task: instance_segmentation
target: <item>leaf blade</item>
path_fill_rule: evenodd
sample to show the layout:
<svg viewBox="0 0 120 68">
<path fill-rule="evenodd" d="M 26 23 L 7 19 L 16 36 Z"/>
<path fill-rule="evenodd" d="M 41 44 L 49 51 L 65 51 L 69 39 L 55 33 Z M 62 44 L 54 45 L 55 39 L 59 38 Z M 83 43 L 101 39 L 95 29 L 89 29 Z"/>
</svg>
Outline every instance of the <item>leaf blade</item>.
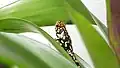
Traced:
<svg viewBox="0 0 120 68">
<path fill-rule="evenodd" d="M 89 11 L 86 7 L 82 2 L 81 0 L 73 0 L 75 1 L 71 0 L 66 0 L 67 4 L 68 4 L 72 7 L 71 8 L 75 10 L 88 19 L 91 23 L 92 24 L 96 25 L 96 24 L 93 19 L 92 16 L 91 16 Z"/>
<path fill-rule="evenodd" d="M 81 34 L 84 41 L 88 50 L 88 52 L 89 52 L 95 66 L 95 68 L 114 68 L 112 67 L 116 68 L 119 68 L 119 65 L 115 56 L 111 50 L 108 46 L 108 44 L 103 39 L 95 30 L 92 26 L 93 25 L 89 24 L 89 20 L 88 20 L 83 16 L 81 15 L 77 12 L 73 10 L 71 10 L 70 15 L 72 20 L 76 25 L 77 26 L 79 31 L 80 31 L 80 35 Z M 105 60 L 108 61 L 110 62 L 105 62 Z M 102 52 L 101 50 L 102 47 Z M 103 59 L 104 57 L 104 61 Z M 109 60 L 110 59 L 112 60 Z"/>
<path fill-rule="evenodd" d="M 48 25 L 54 25 L 57 19 L 58 20 L 66 20 L 64 21 L 68 20 L 68 15 L 66 11 L 65 10 L 64 4 L 64 0 L 56 0 L 58 1 L 54 0 L 49 0 L 51 1 L 47 0 L 20 0 L 15 3 L 5 7 L 1 9 L 0 10 L 0 19 L 13 18 L 18 18 L 31 21 L 32 22 L 33 22 L 39 26 Z"/>
<path fill-rule="evenodd" d="M 71 68 L 75 67 L 76 68 L 76 66 L 74 66 L 71 62 L 67 60 L 62 56 L 58 53 L 52 50 L 51 49 L 51 48 L 46 47 L 46 45 L 41 44 L 27 38 L 23 37 L 21 37 L 15 34 L 5 33 L 0 33 L 0 40 L 1 38 L 0 44 L 0 48 L 2 51 L 0 52 L 1 58 L 0 56 L 0 60 L 5 61 L 6 59 L 6 62 L 11 63 L 17 65 L 21 68 L 29 67 L 30 68 L 40 68 L 38 67 L 47 68 L 54 68 L 58 67 L 56 68 L 66 67 Z M 29 45 L 29 47 L 27 46 L 25 45 Z M 59 61 L 59 63 L 55 63 L 57 62 Z M 27 43 L 22 43 L 25 42 Z M 49 59 L 48 57 L 49 55 Z M 3 48 L 5 49 L 2 49 Z M 10 61 L 7 61 L 8 60 Z"/>
</svg>

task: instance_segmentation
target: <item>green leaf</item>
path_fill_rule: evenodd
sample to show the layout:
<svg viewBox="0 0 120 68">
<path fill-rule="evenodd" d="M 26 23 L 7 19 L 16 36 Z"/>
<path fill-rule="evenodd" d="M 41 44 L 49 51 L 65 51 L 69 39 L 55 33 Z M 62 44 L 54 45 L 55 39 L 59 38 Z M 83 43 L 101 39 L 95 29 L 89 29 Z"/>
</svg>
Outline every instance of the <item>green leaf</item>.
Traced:
<svg viewBox="0 0 120 68">
<path fill-rule="evenodd" d="M 95 24 L 96 24 L 92 18 L 92 16 L 91 16 L 89 11 L 86 7 L 82 2 L 81 0 L 66 0 L 67 4 L 69 4 L 72 8 L 78 12 L 80 13 L 78 14 L 80 14 L 87 18 L 90 22 L 90 23 Z"/>
<path fill-rule="evenodd" d="M 64 21 L 68 20 L 68 15 L 66 11 L 65 12 L 64 0 L 20 0 L 15 3 L 8 5 L 7 6 L 0 9 L 0 19 L 11 18 L 18 18 L 27 20 L 31 21 L 40 26 L 47 25 L 54 25 L 57 20 L 66 20 Z"/>
<path fill-rule="evenodd" d="M 65 10 L 66 8 L 66 4 L 64 3 L 68 3 L 70 5 L 81 14 L 86 17 L 90 22 L 91 20 L 91 23 L 96 24 L 92 18 L 88 10 L 82 2 L 83 1 L 77 0 L 65 0 L 67 1 L 63 0 L 49 0 L 51 1 L 45 0 L 18 0 L 11 4 L 8 4 L 8 5 L 1 8 L 0 9 L 0 19 L 13 18 L 18 18 L 31 21 L 38 25 L 39 26 L 50 25 L 54 25 L 57 20 L 62 20 L 67 21 L 68 19 L 68 14 L 66 10 Z"/>
<path fill-rule="evenodd" d="M 110 0 L 106 0 L 106 4 L 107 14 L 107 25 L 109 25 L 109 23 L 110 23 L 112 19 L 111 18 L 111 9 L 110 2 L 111 4 Z"/>
<path fill-rule="evenodd" d="M 82 64 L 83 68 L 92 68 L 89 64 L 80 57 L 75 53 L 76 58 L 78 59 L 81 64 Z"/>
<path fill-rule="evenodd" d="M 107 43 L 105 41 L 97 32 L 92 26 L 90 23 L 91 22 L 87 19 L 82 15 L 81 15 L 77 12 L 71 9 L 68 9 L 72 11 L 70 12 L 69 12 L 71 19 L 76 25 L 78 27 L 78 31 L 79 30 L 82 37 L 85 43 L 86 47 L 87 48 L 90 55 L 92 59 L 93 63 L 95 67 L 96 68 L 119 68 L 119 65 L 117 59 L 115 55 L 109 47 Z"/>
<path fill-rule="evenodd" d="M 0 32 L 0 61 L 1 61 L 9 65 L 9 66 L 16 65 L 20 68 L 77 68 L 76 66 L 66 59 L 59 53 L 53 50 L 49 47 L 48 46 L 41 43 L 39 43 L 28 38 L 22 36 L 16 35 L 18 34 L 6 33 Z M 60 63 L 55 63 L 58 62 Z"/>
<path fill-rule="evenodd" d="M 44 36 L 49 40 L 60 53 L 69 60 L 74 63 L 74 62 L 64 49 L 59 45 L 60 44 L 56 42 L 55 39 L 54 39 L 48 34 L 43 30 L 36 25 L 31 22 L 26 21 L 24 20 L 11 18 L 10 19 L 6 19 L 0 20 L 0 31 L 4 32 L 8 32 L 12 33 L 10 32 L 15 33 L 28 32 L 35 32 L 41 34 L 42 32 L 43 36 Z"/>
<path fill-rule="evenodd" d="M 108 28 L 98 19 L 97 18 L 97 17 L 92 14 L 91 15 L 100 29 L 103 33 L 106 39 L 107 41 L 108 39 Z"/>
<path fill-rule="evenodd" d="M 24 20 L 13 18 L 7 18 L 9 19 L 4 19 L 0 20 L 0 31 L 3 32 L 17 33 L 28 32 L 38 32 L 38 30 L 34 27 L 35 25 L 31 23 L 33 22 L 29 22 Z"/>
</svg>

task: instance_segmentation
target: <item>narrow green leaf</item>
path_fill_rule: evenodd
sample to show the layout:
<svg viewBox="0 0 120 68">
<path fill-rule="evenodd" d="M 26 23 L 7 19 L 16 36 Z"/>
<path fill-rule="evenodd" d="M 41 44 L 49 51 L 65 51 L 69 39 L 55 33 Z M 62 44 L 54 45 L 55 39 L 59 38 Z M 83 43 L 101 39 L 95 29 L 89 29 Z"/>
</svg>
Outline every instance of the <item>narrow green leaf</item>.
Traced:
<svg viewBox="0 0 120 68">
<path fill-rule="evenodd" d="M 110 21 L 111 23 L 112 18 L 111 20 L 111 9 L 110 2 L 111 4 L 110 0 L 106 0 L 106 4 L 107 14 L 107 25 L 108 25 Z"/>
<path fill-rule="evenodd" d="M 81 64 L 82 64 L 83 68 L 92 68 L 89 64 L 76 54 L 75 55 Z"/>
<path fill-rule="evenodd" d="M 119 65 L 116 57 L 115 56 L 115 55 L 109 47 L 107 43 L 105 41 L 96 31 L 92 26 L 90 23 L 90 21 L 86 19 L 83 15 L 81 15 L 77 12 L 73 10 L 70 11 L 72 12 L 69 12 L 71 18 L 74 23 L 75 23 L 78 28 L 78 30 L 79 30 L 82 37 L 85 43 L 86 47 L 87 48 L 90 55 L 92 59 L 93 63 L 95 67 L 96 68 L 119 68 Z"/>
<path fill-rule="evenodd" d="M 82 2 L 81 0 L 66 0 L 67 4 L 69 4 L 73 9 L 77 11 L 82 15 L 87 18 L 90 22 L 90 23 L 95 24 L 96 24 L 92 18 L 92 17 L 89 12 L 89 11 L 86 7 Z"/>
<path fill-rule="evenodd" d="M 64 0 L 20 0 L 15 3 L 9 5 L 5 7 L 0 9 L 0 19 L 11 18 L 18 18 L 27 20 L 31 21 L 40 26 L 47 25 L 54 25 L 57 20 L 66 20 L 64 21 L 68 20 L 68 15 L 66 11 L 65 12 Z"/>
<path fill-rule="evenodd" d="M 38 31 L 33 25 L 35 24 L 30 23 L 32 22 L 26 23 L 29 22 L 24 20 L 13 18 L 7 18 L 9 19 L 4 19 L 0 20 L 0 31 L 3 32 L 17 33 L 28 32 L 38 32 Z"/>
<path fill-rule="evenodd" d="M 103 33 L 106 39 L 108 40 L 108 28 L 98 19 L 92 14 L 91 15 L 100 29 Z"/>
<path fill-rule="evenodd" d="M 5 33 L 1 32 L 0 35 L 0 61 L 1 61 L 7 64 L 13 66 L 11 65 L 16 65 L 20 68 L 77 68 L 76 66 L 66 59 L 59 53 L 53 50 L 45 45 L 41 43 L 39 43 L 28 38 L 21 36 L 20 36 L 16 34 L 9 33 Z M 58 62 L 60 63 L 55 63 Z"/>
</svg>

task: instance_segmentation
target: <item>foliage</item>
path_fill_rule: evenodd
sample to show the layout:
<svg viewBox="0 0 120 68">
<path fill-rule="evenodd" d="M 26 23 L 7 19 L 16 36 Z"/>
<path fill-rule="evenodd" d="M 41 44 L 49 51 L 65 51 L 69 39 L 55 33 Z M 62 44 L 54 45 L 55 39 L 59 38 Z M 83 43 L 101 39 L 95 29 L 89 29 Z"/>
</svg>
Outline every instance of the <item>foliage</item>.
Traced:
<svg viewBox="0 0 120 68">
<path fill-rule="evenodd" d="M 106 27 L 92 14 L 89 11 L 82 2 L 81 0 L 33 0 L 18 0 L 16 2 L 1 8 L 0 9 L 0 57 L 0 62 L 5 64 L 11 67 L 15 65 L 16 65 L 20 68 L 40 68 L 38 67 L 47 68 L 77 68 L 70 56 L 63 50 L 60 46 L 52 37 L 39 27 L 42 26 L 54 25 L 57 20 L 62 20 L 66 22 L 66 21 L 71 20 L 77 27 L 82 37 L 86 47 L 91 57 L 95 68 L 118 68 L 120 67 L 118 62 L 116 56 L 112 50 L 114 48 L 110 48 L 106 42 L 100 35 L 92 26 L 93 24 L 99 26 L 99 27 L 104 34 L 107 39 L 108 39 L 108 33 L 107 29 L 111 28 L 110 27 Z M 56 51 L 55 51 L 46 45 L 29 38 L 22 36 L 18 35 L 18 33 L 22 33 L 25 32 L 34 32 L 40 34 L 41 34 L 51 42 L 53 46 L 58 50 Z M 111 20 L 109 0 L 106 0 L 107 5 L 108 9 L 108 20 L 112 21 Z M 87 67 L 84 65 L 88 65 L 91 68 L 86 62 L 82 61 L 80 61 L 81 65 L 83 65 L 83 68 Z M 82 59 L 78 57 L 78 59 L 80 59 L 81 60 Z"/>
</svg>

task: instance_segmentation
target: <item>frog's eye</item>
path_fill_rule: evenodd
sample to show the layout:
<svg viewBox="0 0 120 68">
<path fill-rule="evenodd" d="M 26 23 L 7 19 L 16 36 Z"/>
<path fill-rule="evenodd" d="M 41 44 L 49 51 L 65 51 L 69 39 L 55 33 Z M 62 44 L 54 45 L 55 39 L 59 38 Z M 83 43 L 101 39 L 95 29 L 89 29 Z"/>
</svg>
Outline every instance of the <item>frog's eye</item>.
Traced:
<svg viewBox="0 0 120 68">
<path fill-rule="evenodd" d="M 56 25 L 56 27 L 59 27 L 59 25 Z"/>
</svg>

